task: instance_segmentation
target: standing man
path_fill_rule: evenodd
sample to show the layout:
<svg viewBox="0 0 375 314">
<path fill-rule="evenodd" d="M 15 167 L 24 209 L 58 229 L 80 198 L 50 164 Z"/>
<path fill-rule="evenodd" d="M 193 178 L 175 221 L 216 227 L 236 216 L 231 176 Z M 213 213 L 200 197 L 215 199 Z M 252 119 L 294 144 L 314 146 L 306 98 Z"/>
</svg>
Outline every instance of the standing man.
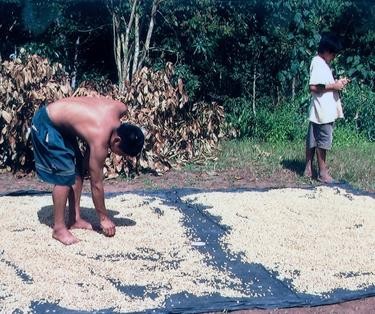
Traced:
<svg viewBox="0 0 375 314">
<path fill-rule="evenodd" d="M 338 38 L 331 34 L 324 34 L 321 39 L 318 49 L 318 54 L 312 60 L 310 68 L 310 77 L 309 84 L 312 97 L 309 115 L 310 120 L 306 142 L 306 157 L 305 176 L 312 177 L 312 165 L 315 152 L 316 151 L 318 165 L 319 169 L 318 180 L 324 183 L 334 183 L 334 179 L 330 176 L 326 162 L 326 152 L 331 149 L 333 136 L 334 122 L 337 118 L 343 118 L 343 113 L 340 99 L 338 91 L 342 90 L 349 81 L 346 77 L 335 81 L 330 67 L 330 63 L 341 49 L 341 45 Z"/>
<path fill-rule="evenodd" d="M 103 182 L 103 168 L 109 149 L 115 154 L 123 156 L 136 156 L 141 152 L 144 142 L 144 136 L 140 128 L 129 124 L 122 124 L 120 120 L 127 109 L 126 105 L 121 102 L 103 97 L 72 97 L 62 99 L 40 108 L 35 114 L 32 121 L 32 139 L 36 171 L 38 175 L 43 181 L 54 184 L 52 195 L 54 211 L 54 223 L 52 237 L 66 245 L 70 245 L 79 241 L 68 228 L 92 229 L 91 224 L 80 217 L 80 201 L 84 172 L 89 171 L 93 202 L 98 215 L 103 233 L 107 236 L 115 236 L 115 225 L 109 217 L 105 206 Z M 87 150 L 83 156 L 78 146 L 77 137 L 86 142 Z M 66 226 L 64 216 L 66 204 L 69 198 L 69 213 L 71 224 Z"/>
</svg>

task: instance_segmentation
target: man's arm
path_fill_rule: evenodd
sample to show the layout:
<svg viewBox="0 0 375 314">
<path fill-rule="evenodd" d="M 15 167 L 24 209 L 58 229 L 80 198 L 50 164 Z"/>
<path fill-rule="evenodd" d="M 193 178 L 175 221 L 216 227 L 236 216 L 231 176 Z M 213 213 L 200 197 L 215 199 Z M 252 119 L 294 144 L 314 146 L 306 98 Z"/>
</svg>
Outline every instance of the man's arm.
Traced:
<svg viewBox="0 0 375 314">
<path fill-rule="evenodd" d="M 103 170 L 105 159 L 107 155 L 107 151 L 104 147 L 98 146 L 91 146 L 90 149 L 89 163 L 90 175 L 91 188 L 93 201 L 95 208 L 99 217 L 101 226 L 105 235 L 109 236 L 113 236 L 115 233 L 115 226 L 109 217 L 105 205 L 104 193 L 103 178 Z"/>
<path fill-rule="evenodd" d="M 349 81 L 347 78 L 343 78 L 338 80 L 333 83 L 329 84 L 322 84 L 310 85 L 310 91 L 313 92 L 317 93 L 321 93 L 329 91 L 339 91 L 343 89 Z"/>
</svg>

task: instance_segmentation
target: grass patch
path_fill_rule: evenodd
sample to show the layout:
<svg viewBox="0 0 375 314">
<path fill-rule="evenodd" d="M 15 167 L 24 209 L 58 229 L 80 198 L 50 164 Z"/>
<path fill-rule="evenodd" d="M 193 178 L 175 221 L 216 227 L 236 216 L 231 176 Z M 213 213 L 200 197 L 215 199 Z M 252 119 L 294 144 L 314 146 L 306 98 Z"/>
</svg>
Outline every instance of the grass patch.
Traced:
<svg viewBox="0 0 375 314">
<path fill-rule="evenodd" d="M 284 172 L 287 170 L 294 175 L 296 183 L 306 182 L 303 173 L 305 162 L 305 141 L 299 141 L 280 143 L 262 143 L 247 139 L 245 140 L 235 140 L 225 141 L 221 143 L 221 148 L 217 160 L 208 162 L 204 165 L 190 164 L 184 168 L 188 171 L 215 171 L 239 169 L 247 168 L 252 170 L 258 179 L 265 179 Z M 372 191 L 375 191 L 375 167 L 374 163 L 375 149 L 374 143 L 359 140 L 348 145 L 347 143 L 334 144 L 333 149 L 327 153 L 327 162 L 332 175 L 335 179 L 345 181 L 354 187 Z"/>
<path fill-rule="evenodd" d="M 334 147 L 331 154 L 327 154 L 328 163 L 332 174 L 336 179 L 344 180 L 355 187 L 375 191 L 375 144 L 368 142 L 359 142 L 349 147 L 345 146 Z"/>
</svg>

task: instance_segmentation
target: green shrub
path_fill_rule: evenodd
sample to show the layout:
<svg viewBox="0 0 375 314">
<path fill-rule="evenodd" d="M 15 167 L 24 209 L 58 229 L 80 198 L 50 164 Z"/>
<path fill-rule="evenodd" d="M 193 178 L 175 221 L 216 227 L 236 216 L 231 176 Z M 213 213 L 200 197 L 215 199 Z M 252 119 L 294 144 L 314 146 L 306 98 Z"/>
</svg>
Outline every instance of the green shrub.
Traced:
<svg viewBox="0 0 375 314">
<path fill-rule="evenodd" d="M 362 134 L 357 131 L 353 125 L 344 124 L 341 120 L 340 122 L 336 123 L 336 126 L 334 132 L 333 138 L 333 142 L 335 146 L 346 147 L 352 146 L 357 144 L 366 142 L 366 137 Z"/>
<path fill-rule="evenodd" d="M 256 131 L 255 136 L 258 140 L 270 142 L 274 143 L 278 142 L 291 141 L 298 139 L 302 139 L 306 135 L 307 124 L 305 115 L 301 115 L 293 103 L 285 103 L 274 110 L 264 109 L 259 110 L 256 117 Z"/>
<path fill-rule="evenodd" d="M 249 137 L 253 136 L 255 123 L 254 120 L 254 115 L 252 109 L 252 105 L 250 100 L 243 97 L 237 98 L 226 98 L 223 104 L 225 112 L 226 117 L 226 121 L 230 129 L 234 129 L 236 137 Z"/>
<path fill-rule="evenodd" d="M 224 101 L 224 105 L 226 116 L 226 123 L 232 128 L 236 130 L 237 137 L 251 137 L 261 141 L 273 142 L 288 141 L 304 138 L 307 130 L 306 110 L 306 96 L 301 95 L 293 101 L 285 102 L 277 106 L 270 105 L 270 100 L 265 98 L 257 102 L 256 114 L 253 113 L 252 100 L 243 97 L 235 98 L 228 98 Z"/>
<path fill-rule="evenodd" d="M 342 97 L 343 107 L 345 118 L 345 123 L 348 123 L 352 129 L 354 125 L 354 130 L 359 133 L 363 134 L 367 139 L 371 141 L 375 141 L 375 93 L 370 87 L 366 86 L 354 81 L 355 82 L 350 83 L 346 89 L 342 93 Z"/>
<path fill-rule="evenodd" d="M 278 142 L 291 141 L 306 138 L 307 123 L 306 115 L 308 103 L 308 99 L 305 95 L 301 94 L 293 100 L 287 100 L 277 106 L 272 107 L 268 106 L 262 106 L 257 112 L 255 120 L 256 124 L 256 129 L 254 133 L 255 138 L 261 141 L 265 141 L 274 143 Z"/>
</svg>

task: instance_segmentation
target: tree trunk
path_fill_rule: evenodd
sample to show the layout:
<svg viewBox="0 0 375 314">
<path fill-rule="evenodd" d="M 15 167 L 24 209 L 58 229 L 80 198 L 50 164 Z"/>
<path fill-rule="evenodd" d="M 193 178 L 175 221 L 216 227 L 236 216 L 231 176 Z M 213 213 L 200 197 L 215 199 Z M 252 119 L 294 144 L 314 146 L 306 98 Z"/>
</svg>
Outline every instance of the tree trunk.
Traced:
<svg viewBox="0 0 375 314">
<path fill-rule="evenodd" d="M 130 70 L 129 72 L 131 59 L 129 45 L 131 28 L 132 28 L 138 3 L 138 0 L 134 0 L 133 2 L 131 14 L 128 24 L 126 28 L 125 36 L 125 40 L 123 48 L 123 55 L 124 59 L 123 60 L 123 64 L 125 69 L 123 75 L 125 79 L 125 80 L 129 81 L 130 79 Z M 125 19 L 123 18 L 124 23 L 125 23 Z"/>
<path fill-rule="evenodd" d="M 134 0 L 132 3 L 132 7 L 131 14 L 129 20 L 127 24 L 125 18 L 119 13 L 114 10 L 112 12 L 113 33 L 114 43 L 114 49 L 115 61 L 117 69 L 118 74 L 119 86 L 119 90 L 122 91 L 124 90 L 126 81 L 130 79 L 129 74 L 130 62 L 132 58 L 130 54 L 129 46 L 131 29 L 132 29 L 135 17 L 135 13 L 138 5 L 138 0 Z M 125 32 L 123 32 L 123 28 L 125 28 Z"/>
<path fill-rule="evenodd" d="M 292 82 L 292 98 L 293 102 L 295 98 L 295 87 L 296 81 L 295 77 L 293 77 Z"/>
<path fill-rule="evenodd" d="M 141 47 L 140 20 L 141 19 L 139 7 L 143 2 L 138 0 L 129 0 L 131 11 L 129 19 L 127 23 L 125 18 L 120 9 L 121 0 L 120 3 L 111 1 L 111 5 L 108 7 L 112 15 L 114 53 L 119 83 L 119 90 L 123 91 L 127 82 L 131 81 L 132 78 L 135 73 L 142 68 L 144 61 L 148 56 L 150 48 L 151 39 L 155 22 L 155 16 L 160 3 L 163 0 L 153 0 L 147 33 L 142 50 Z"/>
<path fill-rule="evenodd" d="M 121 89 L 121 86 L 123 86 L 122 63 L 121 60 L 121 37 L 119 31 L 120 33 L 120 25 L 119 18 L 116 13 L 112 13 L 112 17 L 113 35 L 113 45 L 115 61 L 117 71 L 119 88 Z"/>
<path fill-rule="evenodd" d="M 256 89 L 257 71 L 257 67 L 258 66 L 254 65 L 253 76 L 252 97 L 252 108 L 254 116 L 256 116 Z"/>
<path fill-rule="evenodd" d="M 137 67 L 138 71 L 143 65 L 144 61 L 148 55 L 149 53 L 150 46 L 152 34 L 154 26 L 155 20 L 155 16 L 157 12 L 157 10 L 160 4 L 161 0 L 153 0 L 153 1 L 150 18 L 149 26 L 147 34 L 145 43 L 140 61 Z"/>
<path fill-rule="evenodd" d="M 135 44 L 134 49 L 134 54 L 132 72 L 132 76 L 134 75 L 138 68 L 138 63 L 140 50 L 140 44 L 139 40 L 140 36 L 139 31 L 139 21 L 140 17 L 138 11 L 135 16 L 134 40 Z"/>
<path fill-rule="evenodd" d="M 75 50 L 73 66 L 73 70 L 71 76 L 71 86 L 73 90 L 76 88 L 77 75 L 78 63 L 78 55 L 80 40 L 80 36 L 78 36 L 76 41 L 75 44 Z"/>
<path fill-rule="evenodd" d="M 280 90 L 280 86 L 278 85 L 276 85 L 276 105 L 277 107 L 280 103 L 281 101 L 281 95 L 280 97 L 281 93 Z"/>
</svg>

